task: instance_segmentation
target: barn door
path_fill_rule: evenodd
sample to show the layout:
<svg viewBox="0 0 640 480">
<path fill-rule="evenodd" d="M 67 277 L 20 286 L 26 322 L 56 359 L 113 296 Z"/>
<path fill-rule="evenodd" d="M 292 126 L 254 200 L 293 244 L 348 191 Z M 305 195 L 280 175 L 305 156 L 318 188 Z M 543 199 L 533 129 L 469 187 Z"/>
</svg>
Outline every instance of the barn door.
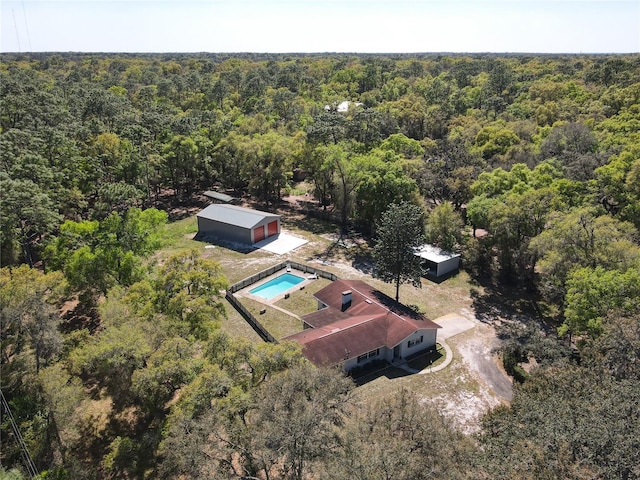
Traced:
<svg viewBox="0 0 640 480">
<path fill-rule="evenodd" d="M 277 220 L 269 223 L 268 224 L 268 236 L 270 237 L 278 234 L 278 224 Z"/>
<path fill-rule="evenodd" d="M 265 233 L 264 226 L 260 226 L 254 229 L 254 243 L 256 243 L 264 239 L 265 237 Z"/>
</svg>

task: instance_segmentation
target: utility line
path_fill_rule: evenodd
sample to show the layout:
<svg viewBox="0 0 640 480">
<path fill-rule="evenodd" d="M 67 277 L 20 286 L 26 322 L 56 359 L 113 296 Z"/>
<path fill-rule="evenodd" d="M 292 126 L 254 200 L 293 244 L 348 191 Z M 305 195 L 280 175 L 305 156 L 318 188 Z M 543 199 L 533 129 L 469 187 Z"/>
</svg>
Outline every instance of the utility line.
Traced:
<svg viewBox="0 0 640 480">
<path fill-rule="evenodd" d="M 15 14 L 15 10 L 16 9 L 12 8 L 12 12 L 14 27 L 16 34 L 17 41 L 18 45 L 18 49 L 19 53 L 21 53 L 21 49 L 19 36 L 16 19 Z"/>
<path fill-rule="evenodd" d="M 22 0 L 23 13 L 26 30 L 29 48 L 29 52 L 33 52 L 32 45 L 31 47 L 30 33 L 28 24 L 27 19 L 25 4 L 25 0 Z"/>
<path fill-rule="evenodd" d="M 0 388 L 0 401 L 1 405 L 0 412 L 6 414 L 12 427 L 13 433 L 21 449 L 24 463 L 30 478 L 32 479 L 39 475 L 35 464 L 32 459 L 27 447 L 17 425 L 10 409 L 9 405 L 4 396 Z"/>
</svg>

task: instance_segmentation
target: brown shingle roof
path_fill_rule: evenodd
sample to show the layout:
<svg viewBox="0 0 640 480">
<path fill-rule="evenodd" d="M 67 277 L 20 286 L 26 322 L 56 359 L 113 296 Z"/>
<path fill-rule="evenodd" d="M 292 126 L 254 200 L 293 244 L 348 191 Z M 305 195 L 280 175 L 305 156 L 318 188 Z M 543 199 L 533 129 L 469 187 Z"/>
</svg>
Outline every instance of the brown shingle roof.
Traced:
<svg viewBox="0 0 640 480">
<path fill-rule="evenodd" d="M 438 329 L 439 325 L 416 313 L 362 281 L 337 280 L 315 294 L 316 298 L 328 307 L 304 316 L 303 320 L 309 325 L 313 327 L 288 337 L 287 340 L 294 340 L 302 344 L 304 355 L 316 365 L 336 365 L 349 358 L 356 357 L 380 347 L 392 348 L 419 329 Z M 342 291 L 351 290 L 351 305 L 343 313 L 342 308 Z"/>
</svg>

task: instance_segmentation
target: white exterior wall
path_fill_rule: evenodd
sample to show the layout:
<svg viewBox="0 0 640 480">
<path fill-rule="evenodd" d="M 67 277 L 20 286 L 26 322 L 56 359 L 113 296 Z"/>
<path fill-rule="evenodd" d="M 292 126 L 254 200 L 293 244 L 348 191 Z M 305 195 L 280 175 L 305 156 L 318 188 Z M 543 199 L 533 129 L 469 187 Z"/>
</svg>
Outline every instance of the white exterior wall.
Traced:
<svg viewBox="0 0 640 480">
<path fill-rule="evenodd" d="M 390 364 L 393 360 L 393 348 L 385 348 L 385 351 L 384 360 L 388 361 Z"/>
<path fill-rule="evenodd" d="M 417 331 L 413 334 L 405 339 L 399 344 L 400 348 L 400 358 L 404 358 L 428 349 L 432 347 L 436 344 L 437 334 L 437 329 L 423 329 Z M 370 358 L 360 363 L 357 362 L 357 355 L 345 361 L 342 365 L 344 371 L 348 371 L 355 367 L 363 366 L 375 360 L 385 360 L 390 363 L 393 361 L 393 348 L 380 347 L 380 352 L 378 356 Z M 418 339 L 422 336 L 424 341 L 409 347 L 408 342 Z"/>
<path fill-rule="evenodd" d="M 377 356 L 369 358 L 365 361 L 358 363 L 357 359 L 358 357 L 357 355 L 345 361 L 342 365 L 344 371 L 348 371 L 355 367 L 359 367 L 367 365 L 367 364 L 376 360 L 382 360 L 391 361 L 392 357 L 392 350 L 391 350 L 383 346 L 379 348 L 380 352 Z"/>
<path fill-rule="evenodd" d="M 353 358 L 351 358 L 347 360 L 342 364 L 344 372 L 345 371 L 346 372 L 359 365 L 357 362 L 357 357 Z"/>
<path fill-rule="evenodd" d="M 405 358 L 435 345 L 436 341 L 437 329 L 423 329 L 404 339 L 400 344 L 400 357 Z M 408 344 L 409 342 L 420 338 L 422 335 L 423 341 L 409 347 Z"/>
<path fill-rule="evenodd" d="M 416 255 L 423 259 L 423 266 L 430 269 L 429 274 L 438 277 L 443 276 L 458 269 L 460 264 L 460 255 L 445 251 L 433 245 L 425 244 L 416 251 Z"/>
<path fill-rule="evenodd" d="M 445 275 L 449 273 L 458 269 L 459 268 L 460 258 L 461 257 L 457 256 L 441 262 L 437 264 L 437 271 L 436 276 L 440 276 Z"/>
</svg>

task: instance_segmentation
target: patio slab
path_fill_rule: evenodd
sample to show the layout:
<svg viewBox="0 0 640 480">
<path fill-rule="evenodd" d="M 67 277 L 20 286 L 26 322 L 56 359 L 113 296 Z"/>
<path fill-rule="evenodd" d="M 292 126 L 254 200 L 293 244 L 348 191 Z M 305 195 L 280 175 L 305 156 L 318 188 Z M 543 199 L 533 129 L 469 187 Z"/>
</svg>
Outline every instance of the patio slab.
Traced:
<svg viewBox="0 0 640 480">
<path fill-rule="evenodd" d="M 452 337 L 475 327 L 477 325 L 472 321 L 459 314 L 452 313 L 452 314 L 445 315 L 434 320 L 435 323 L 439 324 L 442 328 L 438 330 L 437 337 L 442 340 Z"/>
<path fill-rule="evenodd" d="M 283 231 L 276 238 L 268 238 L 253 245 L 255 247 L 275 254 L 282 255 L 288 253 L 305 244 L 309 241 L 303 238 L 294 236 Z"/>
</svg>

